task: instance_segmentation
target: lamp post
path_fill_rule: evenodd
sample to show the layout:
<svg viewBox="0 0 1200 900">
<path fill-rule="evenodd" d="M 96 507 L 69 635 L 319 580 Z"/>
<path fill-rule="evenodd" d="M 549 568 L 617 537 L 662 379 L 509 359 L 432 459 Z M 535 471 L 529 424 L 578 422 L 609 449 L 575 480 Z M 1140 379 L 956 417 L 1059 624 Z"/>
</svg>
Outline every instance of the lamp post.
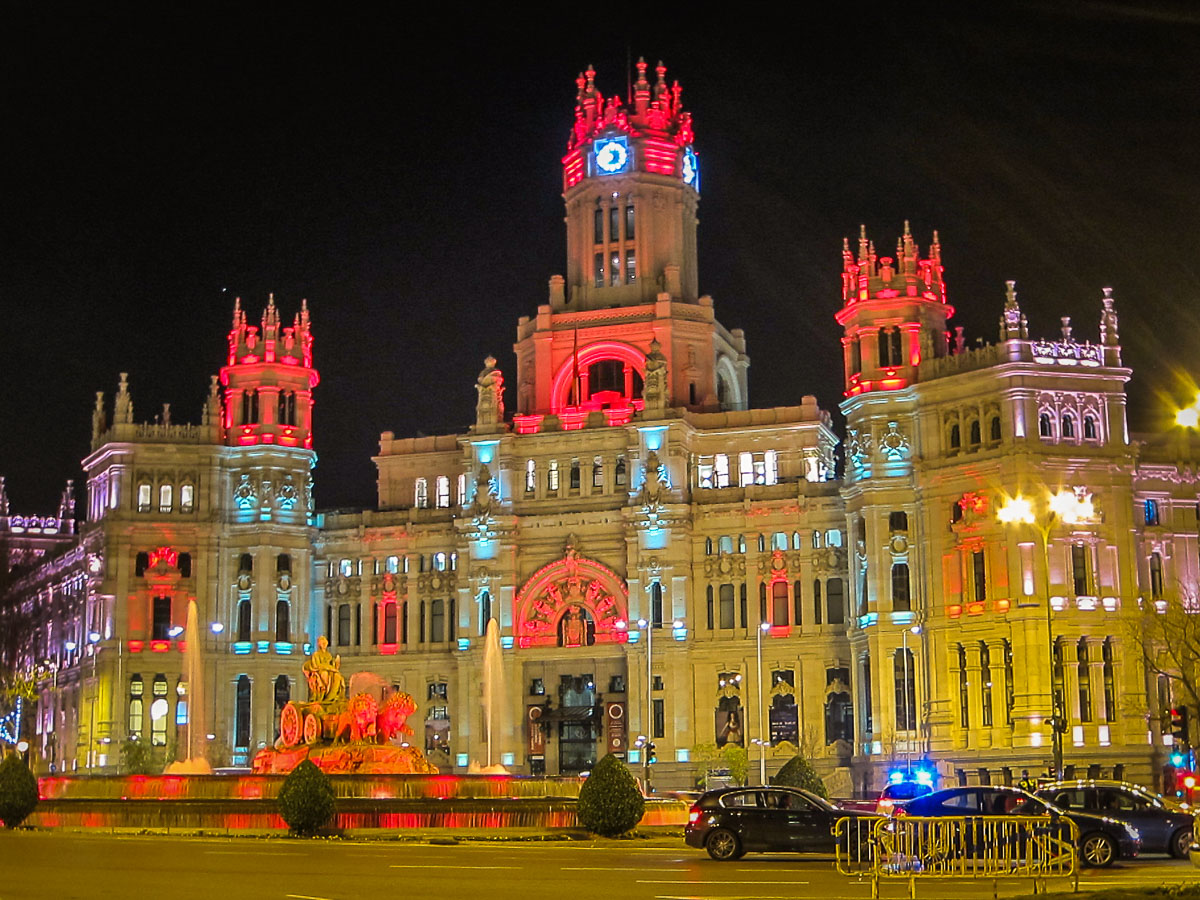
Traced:
<svg viewBox="0 0 1200 900">
<path fill-rule="evenodd" d="M 1034 512 L 1033 503 L 1019 496 L 1009 499 L 997 513 L 998 520 L 1005 525 L 1032 525 L 1040 536 L 1046 589 L 1045 598 L 1046 606 L 1048 682 L 1054 775 L 1057 781 L 1063 778 L 1063 734 L 1066 728 L 1065 703 L 1054 685 L 1055 657 L 1055 642 L 1052 617 L 1051 586 L 1049 566 L 1049 545 L 1050 535 L 1056 523 L 1074 524 L 1092 517 L 1094 513 L 1091 501 L 1070 490 L 1062 490 L 1050 496 L 1045 512 L 1039 517 Z"/>
<path fill-rule="evenodd" d="M 646 631 L 647 645 L 646 708 L 646 739 L 642 748 L 644 776 L 644 789 L 646 794 L 650 794 L 652 790 L 650 760 L 651 755 L 650 746 L 653 740 L 653 725 L 652 718 L 653 712 L 652 691 L 653 687 L 652 664 L 652 646 L 653 624 L 649 619 L 641 618 L 637 620 L 638 627 Z"/>
<path fill-rule="evenodd" d="M 763 703 L 762 647 L 762 638 L 764 634 L 770 627 L 770 623 L 761 621 L 756 631 L 757 685 L 757 710 L 759 735 L 756 742 L 759 748 L 759 764 L 760 784 L 765 785 L 767 781 L 766 776 L 766 746 L 769 741 L 764 738 L 765 724 L 765 717 Z"/>
</svg>

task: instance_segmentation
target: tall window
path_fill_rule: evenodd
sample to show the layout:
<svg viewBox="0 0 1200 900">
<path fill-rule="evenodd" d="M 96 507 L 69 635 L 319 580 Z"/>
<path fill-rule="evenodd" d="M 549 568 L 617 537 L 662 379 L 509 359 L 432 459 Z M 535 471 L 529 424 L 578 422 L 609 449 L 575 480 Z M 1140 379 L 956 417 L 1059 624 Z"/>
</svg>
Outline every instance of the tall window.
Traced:
<svg viewBox="0 0 1200 900">
<path fill-rule="evenodd" d="M 660 628 L 663 626 L 663 591 L 661 582 L 655 581 L 650 584 L 650 617 L 653 627 Z"/>
<path fill-rule="evenodd" d="M 900 611 L 911 611 L 909 567 L 907 563 L 898 562 L 893 564 L 891 572 L 892 602 L 893 610 Z"/>
<path fill-rule="evenodd" d="M 276 627 L 275 640 L 278 642 L 288 642 L 290 639 L 290 603 L 285 599 L 278 599 L 276 606 Z"/>
<path fill-rule="evenodd" d="M 280 554 L 277 556 L 276 567 L 277 574 L 287 573 L 291 572 L 290 556 L 287 554 Z"/>
<path fill-rule="evenodd" d="M 547 475 L 547 489 L 551 492 L 557 492 L 559 488 L 559 466 L 557 460 L 550 460 L 548 464 Z"/>
<path fill-rule="evenodd" d="M 194 484 L 186 483 L 181 486 L 180 493 L 180 511 L 184 513 L 189 513 L 193 511 L 194 507 Z"/>
<path fill-rule="evenodd" d="M 993 723 L 993 708 L 992 675 L 990 655 L 990 651 L 986 643 L 980 642 L 979 648 L 980 658 L 980 686 L 982 727 L 991 727 Z"/>
<path fill-rule="evenodd" d="M 827 613 L 826 622 L 830 625 L 842 625 L 845 621 L 845 605 L 843 580 L 839 578 L 830 578 L 826 583 L 826 605 Z"/>
<path fill-rule="evenodd" d="M 956 450 L 961 447 L 961 437 L 960 426 L 956 423 L 951 426 L 949 434 L 949 449 Z"/>
<path fill-rule="evenodd" d="M 635 209 L 633 205 L 629 205 L 625 207 L 625 240 L 633 240 L 635 236 Z"/>
<path fill-rule="evenodd" d="M 987 598 L 985 555 L 983 550 L 972 551 L 972 567 L 974 594 L 975 602 L 984 602 Z"/>
<path fill-rule="evenodd" d="M 525 491 L 530 494 L 534 493 L 536 489 L 536 463 L 532 458 L 526 461 L 525 486 Z"/>
<path fill-rule="evenodd" d="M 1093 711 L 1091 677 L 1091 670 L 1088 645 L 1086 639 L 1080 639 L 1077 644 L 1079 708 L 1079 721 L 1085 723 L 1090 723 L 1093 719 Z"/>
<path fill-rule="evenodd" d="M 738 454 L 739 464 L 739 483 L 743 487 L 754 483 L 754 473 L 753 458 L 750 452 L 744 451 Z"/>
<path fill-rule="evenodd" d="M 625 251 L 625 276 L 627 284 L 636 282 L 636 257 L 634 249 L 629 249 Z"/>
<path fill-rule="evenodd" d="M 1147 499 L 1144 503 L 1144 524 L 1150 526 L 1156 526 L 1160 524 L 1159 507 L 1158 501 L 1154 499 Z"/>
<path fill-rule="evenodd" d="M 460 507 L 466 505 L 467 497 L 467 479 L 465 473 L 460 473 L 457 477 L 457 502 Z M 495 483 L 495 478 L 492 482 Z"/>
<path fill-rule="evenodd" d="M 347 603 L 343 603 L 338 605 L 337 614 L 337 645 L 344 647 L 350 646 L 352 642 L 352 613 L 351 604 Z"/>
<path fill-rule="evenodd" d="M 733 584 L 722 584 L 719 588 L 719 628 L 724 629 L 733 629 L 735 625 L 735 593 Z"/>
<path fill-rule="evenodd" d="M 596 456 L 593 461 L 592 470 L 592 488 L 602 488 L 604 484 L 603 465 L 603 460 L 601 456 Z"/>
<path fill-rule="evenodd" d="M 286 675 L 280 674 L 275 680 L 273 688 L 274 702 L 275 739 L 279 739 L 279 729 L 280 713 L 290 700 L 290 682 Z"/>
<path fill-rule="evenodd" d="M 772 609 L 772 616 L 771 621 L 773 625 L 782 626 L 789 624 L 789 609 L 788 582 L 780 580 L 773 583 L 771 587 Z"/>
<path fill-rule="evenodd" d="M 1085 416 L 1083 422 L 1083 435 L 1085 439 L 1094 440 L 1098 437 L 1098 432 L 1096 424 L 1096 419 L 1091 416 Z"/>
<path fill-rule="evenodd" d="M 714 590 L 712 585 L 708 585 L 706 589 L 706 622 L 708 630 L 713 630 L 714 626 Z"/>
<path fill-rule="evenodd" d="M 1104 703 L 1105 707 L 1105 722 L 1116 722 L 1116 705 L 1115 674 L 1113 638 L 1106 638 L 1102 646 Z"/>
<path fill-rule="evenodd" d="M 1052 420 L 1049 414 L 1044 412 L 1039 415 L 1039 437 L 1048 438 L 1053 436 Z"/>
<path fill-rule="evenodd" d="M 1163 594 L 1163 577 L 1162 556 L 1157 552 L 1153 552 L 1150 557 L 1149 564 L 1151 595 L 1153 599 L 1157 600 L 1162 598 Z"/>
<path fill-rule="evenodd" d="M 169 709 L 168 692 L 168 683 L 164 674 L 156 674 L 152 685 L 151 722 L 151 746 L 165 746 L 167 742 L 167 725 Z"/>
<path fill-rule="evenodd" d="M 415 495 L 414 500 L 416 508 L 421 509 L 428 508 L 429 503 L 428 492 L 428 483 L 426 478 L 421 477 L 416 479 L 415 486 Z"/>
<path fill-rule="evenodd" d="M 627 483 L 627 469 L 625 457 L 623 455 L 617 457 L 614 472 L 614 482 L 617 487 L 624 487 Z"/>
<path fill-rule="evenodd" d="M 444 601 L 440 599 L 434 599 L 430 606 L 430 634 L 429 638 L 431 643 L 439 643 L 443 641 L 444 637 L 445 607 Z"/>
<path fill-rule="evenodd" d="M 1061 433 L 1064 438 L 1073 438 L 1075 434 L 1074 416 L 1067 414 L 1062 417 L 1061 424 Z"/>
<path fill-rule="evenodd" d="M 601 244 L 605 242 L 604 233 L 604 215 L 602 209 L 598 208 L 594 211 L 594 230 L 594 244 Z"/>
<path fill-rule="evenodd" d="M 480 628 L 479 633 L 481 636 L 485 635 L 488 623 L 492 617 L 492 609 L 491 596 L 489 590 L 483 590 L 479 596 L 480 622 Z"/>
<path fill-rule="evenodd" d="M 974 447 L 978 446 L 981 442 L 981 428 L 978 420 L 973 420 L 970 424 L 969 434 L 970 438 L 970 444 Z"/>
<path fill-rule="evenodd" d="M 397 604 L 394 602 L 385 602 L 383 606 L 383 643 L 388 644 L 395 644 L 397 641 Z"/>
<path fill-rule="evenodd" d="M 239 573 L 252 573 L 253 569 L 253 556 L 249 553 L 244 553 L 239 556 Z"/>
<path fill-rule="evenodd" d="M 171 513 L 173 504 L 173 487 L 169 484 L 162 484 L 159 490 L 159 513 Z"/>
<path fill-rule="evenodd" d="M 594 287 L 604 287 L 604 253 L 594 253 Z"/>
<path fill-rule="evenodd" d="M 896 729 L 902 731 L 913 731 L 916 727 L 916 705 L 914 668 L 912 651 L 902 647 L 896 651 L 894 658 L 894 678 L 896 705 Z"/>
<path fill-rule="evenodd" d="M 237 640 L 240 642 L 247 642 L 251 640 L 252 636 L 252 625 L 251 604 L 249 599 L 241 599 L 238 604 L 237 627 Z"/>
<path fill-rule="evenodd" d="M 1015 688 L 1012 643 L 1006 638 L 1003 643 L 1005 682 L 1005 696 L 1006 724 L 1013 724 L 1013 712 L 1015 704 Z"/>
<path fill-rule="evenodd" d="M 743 629 L 748 627 L 747 604 L 747 587 L 744 582 L 739 585 L 739 603 L 740 625 Z"/>
<path fill-rule="evenodd" d="M 862 693 L 861 706 L 863 715 L 864 733 L 873 734 L 873 715 L 871 691 L 871 663 L 869 653 L 863 655 L 861 667 L 862 673 L 860 684 Z"/>
<path fill-rule="evenodd" d="M 140 674 L 135 674 L 130 677 L 129 691 L 128 732 L 130 736 L 140 735 L 144 727 L 144 683 Z"/>
<path fill-rule="evenodd" d="M 1002 439 L 1001 430 L 1001 422 L 999 416 L 993 416 L 990 421 L 990 440 L 993 442 L 998 442 Z"/>
<path fill-rule="evenodd" d="M 802 625 L 802 581 L 796 580 L 793 585 L 793 624 L 798 627 Z"/>
<path fill-rule="evenodd" d="M 1086 596 L 1092 593 L 1090 583 L 1087 546 L 1080 543 L 1071 544 L 1071 557 L 1074 592 L 1076 596 Z"/>
<path fill-rule="evenodd" d="M 152 623 L 152 640 L 168 640 L 171 627 L 171 598 L 167 596 L 157 596 L 153 598 Z"/>
<path fill-rule="evenodd" d="M 715 487 L 720 488 L 729 487 L 730 483 L 729 457 L 725 454 L 717 454 L 714 458 L 714 475 Z"/>
<path fill-rule="evenodd" d="M 813 597 L 814 625 L 820 626 L 823 621 L 823 610 L 822 583 L 820 579 L 814 579 L 813 586 Z"/>
<path fill-rule="evenodd" d="M 449 508 L 450 504 L 450 484 L 448 476 L 437 476 L 435 484 L 435 502 L 436 508 Z"/>
<path fill-rule="evenodd" d="M 957 648 L 959 679 L 960 727 L 965 728 L 970 728 L 969 701 L 969 685 L 966 661 L 966 650 L 961 644 Z"/>
<path fill-rule="evenodd" d="M 235 746 L 242 748 L 249 748 L 251 725 L 250 721 L 251 709 L 251 682 L 247 675 L 243 674 L 238 677 L 236 692 L 235 721 Z"/>
<path fill-rule="evenodd" d="M 653 714 L 653 730 L 652 735 L 655 739 L 664 737 L 665 731 L 665 721 L 664 700 L 660 698 L 656 698 L 652 700 Z"/>
</svg>

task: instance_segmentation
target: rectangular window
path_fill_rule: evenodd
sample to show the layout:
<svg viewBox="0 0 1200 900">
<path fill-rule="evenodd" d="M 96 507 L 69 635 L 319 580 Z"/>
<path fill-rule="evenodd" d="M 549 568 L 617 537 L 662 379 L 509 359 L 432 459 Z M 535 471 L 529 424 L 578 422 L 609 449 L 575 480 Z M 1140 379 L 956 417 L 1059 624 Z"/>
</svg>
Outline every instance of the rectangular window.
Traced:
<svg viewBox="0 0 1200 900">
<path fill-rule="evenodd" d="M 713 464 L 710 462 L 700 462 L 697 467 L 698 483 L 698 488 L 707 489 L 714 487 L 714 475 Z"/>
<path fill-rule="evenodd" d="M 600 244 L 604 243 L 603 223 L 603 211 L 599 209 L 594 210 L 594 244 Z"/>
<path fill-rule="evenodd" d="M 445 619 L 444 608 L 444 603 L 440 598 L 432 601 L 431 605 L 430 626 L 430 643 L 437 643 L 442 642 L 444 638 L 444 623 Z"/>
<path fill-rule="evenodd" d="M 592 470 L 592 488 L 602 488 L 604 484 L 603 469 L 603 461 L 602 457 L 596 456 L 594 458 Z"/>
<path fill-rule="evenodd" d="M 983 602 L 987 599 L 986 578 L 985 555 L 983 550 L 977 550 L 972 552 L 972 566 L 974 589 L 974 598 L 976 602 Z"/>
<path fill-rule="evenodd" d="M 619 251 L 611 253 L 610 268 L 610 281 L 611 285 L 615 286 L 620 284 L 621 274 L 621 259 Z"/>
<path fill-rule="evenodd" d="M 625 206 L 625 240 L 632 240 L 635 236 L 635 211 L 633 205 Z"/>
<path fill-rule="evenodd" d="M 536 462 L 531 459 L 526 462 L 526 470 L 525 489 L 527 493 L 533 493 L 536 488 Z"/>
<path fill-rule="evenodd" d="M 757 485 L 763 485 L 774 482 L 768 482 L 767 473 L 767 466 L 765 458 L 761 455 L 754 457 L 753 464 L 753 483 Z"/>
<path fill-rule="evenodd" d="M 594 256 L 594 287 L 604 287 L 604 253 L 596 253 Z"/>
<path fill-rule="evenodd" d="M 608 240 L 614 244 L 620 240 L 619 227 L 620 211 L 620 207 L 612 206 L 608 210 L 609 226 Z"/>
<path fill-rule="evenodd" d="M 1089 572 L 1087 547 L 1082 544 L 1071 544 L 1071 556 L 1074 591 L 1076 596 L 1086 596 L 1091 594 Z"/>
<path fill-rule="evenodd" d="M 143 483 L 138 486 L 137 501 L 137 511 L 140 513 L 145 513 L 150 511 L 151 505 L 152 490 L 151 485 L 147 483 Z"/>
<path fill-rule="evenodd" d="M 652 701 L 653 707 L 653 729 L 652 736 L 655 738 L 663 738 L 665 733 L 665 712 L 663 699 L 655 699 Z"/>
<path fill-rule="evenodd" d="M 1148 526 L 1156 526 L 1160 524 L 1159 508 L 1158 501 L 1153 499 L 1147 499 L 1144 504 L 1144 524 Z"/>
<path fill-rule="evenodd" d="M 337 641 L 338 645 L 344 647 L 350 646 L 352 641 L 351 620 L 351 609 L 350 604 L 341 604 L 338 606 Z"/>
<path fill-rule="evenodd" d="M 1092 687 L 1091 682 L 1091 667 L 1089 663 L 1089 653 L 1086 641 L 1080 641 L 1077 647 L 1078 674 L 1079 710 L 1079 722 L 1090 723 L 1093 719 Z"/>
<path fill-rule="evenodd" d="M 826 622 L 830 625 L 844 625 L 845 615 L 844 584 L 842 578 L 830 578 L 826 583 L 826 609 L 827 613 Z"/>
<path fill-rule="evenodd" d="M 752 454 L 748 452 L 741 452 L 738 457 L 739 463 L 739 482 L 742 487 L 747 486 L 754 483 L 754 469 L 753 465 Z"/>
<path fill-rule="evenodd" d="M 173 487 L 169 484 L 160 485 L 159 496 L 159 513 L 171 513 L 173 505 Z"/>
<path fill-rule="evenodd" d="M 171 627 L 171 598 L 167 596 L 153 597 L 152 640 L 168 640 Z"/>
<path fill-rule="evenodd" d="M 905 563 L 894 563 L 892 567 L 892 600 L 893 610 L 900 611 L 911 611 L 909 566 Z"/>
<path fill-rule="evenodd" d="M 729 461 L 726 454 L 717 454 L 714 459 L 714 470 L 715 486 L 718 488 L 724 488 L 729 487 L 730 483 Z"/>
<path fill-rule="evenodd" d="M 634 250 L 627 250 L 625 253 L 625 276 L 627 284 L 636 282 L 636 259 Z"/>
<path fill-rule="evenodd" d="M 970 728 L 969 699 L 969 683 L 966 664 L 966 649 L 959 645 L 958 650 L 959 685 L 960 717 L 960 727 L 965 728 Z"/>
<path fill-rule="evenodd" d="M 548 465 L 547 476 L 547 489 L 551 492 L 557 492 L 559 488 L 559 469 L 557 460 L 550 460 Z"/>
<path fill-rule="evenodd" d="M 776 626 L 789 625 L 789 610 L 788 583 L 784 581 L 777 581 L 771 586 L 772 598 L 772 614 L 771 623 Z"/>
<path fill-rule="evenodd" d="M 722 584 L 719 588 L 719 628 L 732 630 L 735 626 L 734 586 L 730 584 Z"/>
<path fill-rule="evenodd" d="M 450 502 L 450 485 L 448 476 L 438 476 L 435 483 L 435 503 L 437 508 L 449 508 Z"/>
<path fill-rule="evenodd" d="M 180 508 L 181 512 L 188 513 L 192 512 L 194 508 L 194 486 L 191 484 L 185 484 L 181 486 L 180 495 Z"/>
</svg>

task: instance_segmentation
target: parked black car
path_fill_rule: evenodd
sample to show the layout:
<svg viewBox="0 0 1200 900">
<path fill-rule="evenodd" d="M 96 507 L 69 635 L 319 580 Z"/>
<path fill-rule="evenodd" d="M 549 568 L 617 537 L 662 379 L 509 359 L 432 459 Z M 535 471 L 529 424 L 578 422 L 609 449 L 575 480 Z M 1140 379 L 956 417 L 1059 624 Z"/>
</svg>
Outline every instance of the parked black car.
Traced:
<svg viewBox="0 0 1200 900">
<path fill-rule="evenodd" d="M 1142 852 L 1167 853 L 1177 858 L 1186 858 L 1192 841 L 1193 816 L 1138 785 L 1120 781 L 1079 780 L 1057 782 L 1038 787 L 1036 795 L 1065 811 L 1090 813 L 1110 817 L 1134 826 L 1141 833 Z"/>
<path fill-rule="evenodd" d="M 807 791 L 789 787 L 737 787 L 709 791 L 703 794 L 691 808 L 684 838 L 688 845 L 705 849 L 714 860 L 737 860 L 747 852 L 835 852 L 834 825 L 838 819 L 877 820 L 878 816 L 844 810 Z"/>
<path fill-rule="evenodd" d="M 1000 816 L 1004 815 L 1064 817 L 1074 822 L 1079 832 L 1078 850 L 1083 866 L 1106 867 L 1119 858 L 1133 858 L 1139 854 L 1141 842 L 1139 832 L 1135 827 L 1113 818 L 1071 810 L 1061 810 L 1052 804 L 1018 788 L 995 786 L 976 786 L 944 789 L 908 802 L 897 814 L 918 817 Z"/>
</svg>

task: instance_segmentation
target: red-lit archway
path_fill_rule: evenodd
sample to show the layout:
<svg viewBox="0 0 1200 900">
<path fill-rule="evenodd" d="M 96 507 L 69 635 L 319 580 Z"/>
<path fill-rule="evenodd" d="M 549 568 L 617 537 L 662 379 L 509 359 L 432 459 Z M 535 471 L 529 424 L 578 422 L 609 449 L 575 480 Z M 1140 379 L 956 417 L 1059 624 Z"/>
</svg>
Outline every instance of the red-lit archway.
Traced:
<svg viewBox="0 0 1200 900">
<path fill-rule="evenodd" d="M 627 641 L 627 631 L 617 625 L 627 620 L 627 588 L 623 579 L 612 570 L 596 561 L 581 556 L 569 542 L 563 558 L 544 566 L 532 575 L 521 588 L 516 597 L 516 631 L 520 647 L 543 646 L 580 646 L 593 643 L 618 643 Z M 572 634 L 575 627 L 583 630 Z"/>
<path fill-rule="evenodd" d="M 618 360 L 638 375 L 639 380 L 645 376 L 645 353 L 634 346 L 616 341 L 604 341 L 590 344 L 569 357 L 559 368 L 553 378 L 551 392 L 551 411 L 557 415 L 569 406 L 576 376 L 585 377 L 589 367 L 596 363 L 609 360 Z M 640 400 L 633 401 L 631 396 L 630 401 L 640 409 Z"/>
</svg>

